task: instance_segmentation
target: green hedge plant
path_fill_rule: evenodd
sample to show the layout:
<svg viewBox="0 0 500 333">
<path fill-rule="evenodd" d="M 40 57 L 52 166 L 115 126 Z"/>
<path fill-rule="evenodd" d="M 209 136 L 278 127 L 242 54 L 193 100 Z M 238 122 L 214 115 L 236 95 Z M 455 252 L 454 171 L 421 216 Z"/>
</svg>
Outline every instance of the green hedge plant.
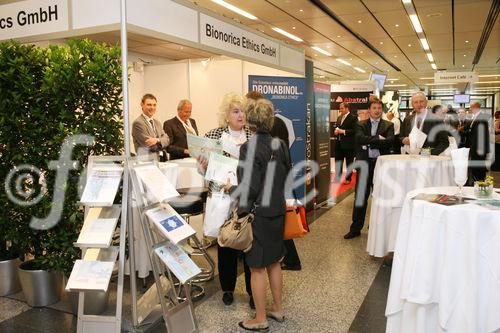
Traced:
<svg viewBox="0 0 500 333">
<path fill-rule="evenodd" d="M 23 205 L 13 202 L 3 190 L 0 196 L 0 240 L 2 244 L 12 244 L 8 251 L 0 244 L 0 250 L 7 254 L 19 253 L 23 257 L 34 257 L 33 268 L 69 272 L 79 252 L 73 247 L 83 223 L 83 212 L 77 203 L 79 199 L 78 182 L 90 155 L 121 155 L 123 148 L 121 93 L 121 72 L 120 49 L 87 40 L 70 40 L 66 46 L 53 46 L 42 48 L 12 41 L 0 43 L 0 179 L 21 201 L 33 203 L 34 198 L 41 195 L 41 200 L 35 204 Z M 65 201 L 62 216 L 58 224 L 47 230 L 33 230 L 29 225 L 32 217 L 44 218 L 48 215 L 52 207 L 56 171 L 49 169 L 49 162 L 58 160 L 62 144 L 67 137 L 80 134 L 94 135 L 95 144 L 91 146 L 78 145 L 73 148 L 72 159 L 78 161 L 79 168 L 70 172 L 69 178 L 65 183 Z M 28 164 L 39 169 L 43 179 L 36 173 L 17 183 L 18 175 L 11 177 L 12 182 L 5 182 L 10 171 L 17 166 Z M 41 180 L 47 185 L 44 190 Z"/>
</svg>

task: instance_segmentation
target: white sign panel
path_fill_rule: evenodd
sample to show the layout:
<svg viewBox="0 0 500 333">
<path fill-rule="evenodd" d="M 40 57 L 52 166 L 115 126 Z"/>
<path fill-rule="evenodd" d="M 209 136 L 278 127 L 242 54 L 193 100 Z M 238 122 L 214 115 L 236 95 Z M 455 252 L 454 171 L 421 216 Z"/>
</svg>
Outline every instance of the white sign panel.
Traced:
<svg viewBox="0 0 500 333">
<path fill-rule="evenodd" d="M 448 72 L 444 71 L 442 72 L 438 72 L 434 74 L 434 82 L 437 83 L 457 83 L 476 82 L 478 81 L 478 77 L 477 73 L 473 72 Z"/>
<path fill-rule="evenodd" d="M 280 57 L 279 54 L 279 44 L 263 37 L 232 25 L 225 22 L 200 13 L 200 43 L 205 45 L 250 58 L 278 65 Z"/>
<path fill-rule="evenodd" d="M 0 6 L 0 40 L 12 39 L 36 35 L 58 32 L 68 30 L 68 7 L 67 0 L 28 0 L 4 5 Z"/>
</svg>

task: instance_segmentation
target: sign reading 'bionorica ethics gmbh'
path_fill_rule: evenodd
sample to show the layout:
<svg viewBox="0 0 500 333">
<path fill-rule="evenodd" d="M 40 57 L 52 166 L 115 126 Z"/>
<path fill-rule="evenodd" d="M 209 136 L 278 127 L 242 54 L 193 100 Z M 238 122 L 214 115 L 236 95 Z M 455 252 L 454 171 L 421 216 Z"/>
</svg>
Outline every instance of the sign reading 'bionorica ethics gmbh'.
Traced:
<svg viewBox="0 0 500 333">
<path fill-rule="evenodd" d="M 473 83 L 478 81 L 478 77 L 477 73 L 473 72 L 450 72 L 442 71 L 440 72 L 436 72 L 434 75 L 434 82 L 437 83 L 464 83 L 471 82 Z"/>
<path fill-rule="evenodd" d="M 27 0 L 4 5 L 0 5 L 0 40 L 12 39 L 36 35 L 58 32 L 68 30 L 68 0 Z"/>
<path fill-rule="evenodd" d="M 200 42 L 205 45 L 254 59 L 278 65 L 279 63 L 279 45 L 272 41 L 250 32 L 204 14 L 200 12 Z"/>
</svg>

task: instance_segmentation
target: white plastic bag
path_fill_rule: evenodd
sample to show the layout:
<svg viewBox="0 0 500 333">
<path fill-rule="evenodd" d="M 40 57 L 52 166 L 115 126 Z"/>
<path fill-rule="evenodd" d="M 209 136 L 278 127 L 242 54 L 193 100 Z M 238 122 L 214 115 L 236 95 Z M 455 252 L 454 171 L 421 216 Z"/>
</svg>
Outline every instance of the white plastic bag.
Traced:
<svg viewBox="0 0 500 333">
<path fill-rule="evenodd" d="M 222 226 L 229 215 L 230 209 L 231 200 L 229 195 L 222 192 L 218 193 L 212 193 L 212 196 L 207 198 L 206 208 L 203 227 L 204 233 L 205 236 L 214 237 L 218 236 L 220 227 Z"/>
</svg>

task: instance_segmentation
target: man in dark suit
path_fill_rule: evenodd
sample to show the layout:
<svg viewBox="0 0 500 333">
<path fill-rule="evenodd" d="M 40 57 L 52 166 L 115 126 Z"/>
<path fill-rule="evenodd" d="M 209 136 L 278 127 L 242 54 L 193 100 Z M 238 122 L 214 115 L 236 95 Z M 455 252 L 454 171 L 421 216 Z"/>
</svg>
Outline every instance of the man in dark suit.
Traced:
<svg viewBox="0 0 500 333">
<path fill-rule="evenodd" d="M 428 136 L 427 137 L 422 147 L 423 148 L 431 148 L 431 155 L 438 155 L 447 149 L 449 145 L 448 134 L 443 120 L 437 117 L 427 110 L 427 98 L 423 92 L 419 92 L 412 96 L 411 100 L 414 111 L 411 115 L 405 118 L 401 129 L 401 145 L 410 145 L 409 135 L 415 126 Z"/>
<path fill-rule="evenodd" d="M 461 108 L 459 110 L 458 108 L 456 126 L 460 139 L 460 142 L 456 142 L 459 148 L 467 147 L 467 133 L 466 129 L 468 129 L 469 128 L 470 122 L 466 117 L 466 113 L 465 109 Z"/>
<path fill-rule="evenodd" d="M 166 155 L 164 151 L 170 141 L 169 137 L 164 132 L 159 121 L 153 118 L 156 112 L 157 106 L 157 101 L 155 96 L 151 94 L 145 94 L 141 101 L 142 114 L 134 120 L 132 127 L 132 132 L 133 142 L 135 150 L 138 155 L 150 153 L 156 153 L 161 161 L 166 160 Z"/>
<path fill-rule="evenodd" d="M 343 164 L 345 159 L 347 168 L 346 177 L 344 184 L 350 184 L 352 175 L 351 165 L 354 159 L 355 141 L 354 143 L 355 128 L 357 121 L 357 117 L 350 113 L 348 103 L 340 103 L 340 113 L 337 119 L 337 126 L 334 133 L 337 139 L 335 151 L 335 169 L 336 177 L 335 175 L 336 182 L 340 182 L 342 175 Z"/>
<path fill-rule="evenodd" d="M 181 159 L 189 156 L 189 153 L 187 141 L 187 133 L 198 135 L 197 126 L 195 120 L 190 118 L 192 110 L 192 103 L 186 99 L 182 99 L 177 106 L 177 116 L 164 122 L 163 128 L 166 134 L 171 138 L 171 142 L 167 149 L 171 160 L 176 159 Z"/>
<path fill-rule="evenodd" d="M 489 139 L 490 133 L 489 116 L 481 112 L 479 103 L 475 102 L 470 105 L 470 113 L 473 115 L 469 125 L 466 129 L 467 137 L 467 145 L 470 149 L 469 154 L 469 184 L 472 185 L 474 181 L 481 181 L 485 179 L 487 171 L 486 164 L 486 159 L 490 149 L 490 143 Z"/>
<path fill-rule="evenodd" d="M 364 223 L 367 207 L 368 198 L 373 184 L 373 177 L 377 158 L 381 155 L 391 154 L 394 142 L 394 125 L 390 122 L 381 118 L 383 111 L 382 102 L 376 98 L 372 98 L 369 102 L 369 118 L 357 123 L 355 135 L 356 149 L 356 162 L 353 164 L 356 166 L 358 178 L 356 182 L 355 195 L 355 200 L 352 217 L 352 223 L 350 227 L 350 231 L 344 235 L 344 239 L 351 239 L 360 236 Z"/>
</svg>

